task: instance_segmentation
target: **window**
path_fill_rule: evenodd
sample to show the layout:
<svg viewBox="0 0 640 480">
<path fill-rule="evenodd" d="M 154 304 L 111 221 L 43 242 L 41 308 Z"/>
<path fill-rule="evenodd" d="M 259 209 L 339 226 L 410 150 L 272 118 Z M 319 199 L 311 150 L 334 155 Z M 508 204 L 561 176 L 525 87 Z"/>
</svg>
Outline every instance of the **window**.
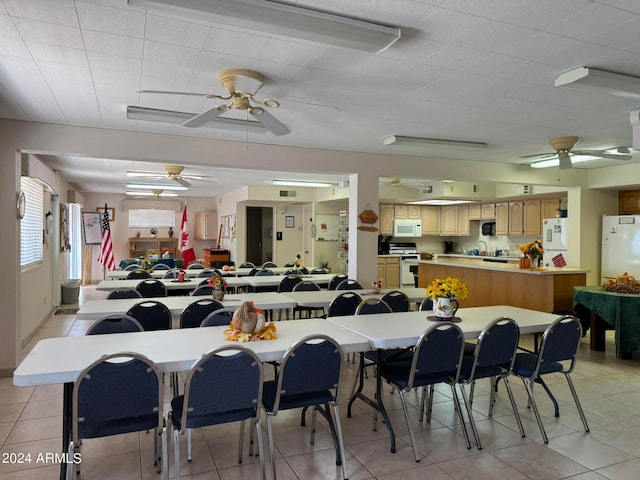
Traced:
<svg viewBox="0 0 640 480">
<path fill-rule="evenodd" d="M 171 210 L 141 209 L 133 209 L 129 211 L 129 227 L 175 227 L 175 211 Z"/>
<path fill-rule="evenodd" d="M 20 223 L 21 240 L 20 247 L 20 259 L 22 268 L 39 263 L 43 260 L 43 191 L 44 193 L 43 185 L 37 180 L 27 177 L 21 177 L 21 189 L 25 196 L 25 213 L 23 218 Z"/>
</svg>

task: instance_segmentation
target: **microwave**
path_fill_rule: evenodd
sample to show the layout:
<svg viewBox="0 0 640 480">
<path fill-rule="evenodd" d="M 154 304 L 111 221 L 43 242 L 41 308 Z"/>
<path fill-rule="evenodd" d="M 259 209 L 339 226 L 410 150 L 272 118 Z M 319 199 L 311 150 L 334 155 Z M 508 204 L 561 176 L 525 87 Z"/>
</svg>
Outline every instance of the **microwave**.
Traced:
<svg viewBox="0 0 640 480">
<path fill-rule="evenodd" d="M 418 237 L 422 236 L 422 231 L 421 220 L 415 219 L 395 219 L 394 222 L 394 237 Z"/>
</svg>

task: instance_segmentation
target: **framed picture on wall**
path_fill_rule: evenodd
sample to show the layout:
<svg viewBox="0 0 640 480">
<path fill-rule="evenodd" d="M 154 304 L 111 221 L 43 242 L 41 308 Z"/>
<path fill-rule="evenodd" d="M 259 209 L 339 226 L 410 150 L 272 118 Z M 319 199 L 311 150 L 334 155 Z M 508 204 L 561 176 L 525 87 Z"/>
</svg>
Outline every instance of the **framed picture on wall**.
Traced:
<svg viewBox="0 0 640 480">
<path fill-rule="evenodd" d="M 107 210 L 109 217 L 109 221 L 112 222 L 115 220 L 115 209 L 108 206 Z M 98 207 L 97 206 L 96 211 L 100 213 L 101 218 L 104 213 L 105 209 L 104 207 Z"/>
<path fill-rule="evenodd" d="M 293 216 L 285 216 L 285 227 L 288 228 L 294 228 L 295 226 L 295 217 Z"/>
</svg>

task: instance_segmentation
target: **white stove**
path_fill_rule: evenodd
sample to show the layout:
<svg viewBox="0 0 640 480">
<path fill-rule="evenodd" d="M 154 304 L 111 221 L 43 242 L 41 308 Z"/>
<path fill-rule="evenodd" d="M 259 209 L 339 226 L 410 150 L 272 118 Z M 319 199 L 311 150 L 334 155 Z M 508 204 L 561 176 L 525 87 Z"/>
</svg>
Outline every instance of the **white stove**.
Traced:
<svg viewBox="0 0 640 480">
<path fill-rule="evenodd" d="M 399 255 L 401 260 L 400 271 L 400 281 L 402 285 L 414 285 L 414 277 L 413 273 L 410 269 L 410 267 L 414 262 L 420 258 L 419 254 L 417 252 L 417 245 L 413 242 L 392 242 L 389 246 L 389 255 Z"/>
</svg>

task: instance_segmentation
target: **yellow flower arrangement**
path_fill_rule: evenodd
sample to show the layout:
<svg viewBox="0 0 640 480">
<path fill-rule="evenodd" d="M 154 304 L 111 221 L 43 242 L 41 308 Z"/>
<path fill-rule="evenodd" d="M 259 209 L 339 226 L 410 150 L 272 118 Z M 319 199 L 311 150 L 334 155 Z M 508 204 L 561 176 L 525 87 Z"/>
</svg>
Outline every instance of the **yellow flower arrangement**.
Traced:
<svg viewBox="0 0 640 480">
<path fill-rule="evenodd" d="M 465 299 L 468 295 L 468 290 L 466 285 L 456 278 L 450 277 L 443 279 L 435 278 L 426 289 L 426 297 L 435 300 L 439 297 L 455 298 L 460 300 Z"/>
<path fill-rule="evenodd" d="M 539 257 L 544 254 L 544 250 L 542 246 L 542 240 L 535 240 L 535 241 L 520 245 L 519 249 L 522 253 L 528 257 L 533 258 Z"/>
</svg>

